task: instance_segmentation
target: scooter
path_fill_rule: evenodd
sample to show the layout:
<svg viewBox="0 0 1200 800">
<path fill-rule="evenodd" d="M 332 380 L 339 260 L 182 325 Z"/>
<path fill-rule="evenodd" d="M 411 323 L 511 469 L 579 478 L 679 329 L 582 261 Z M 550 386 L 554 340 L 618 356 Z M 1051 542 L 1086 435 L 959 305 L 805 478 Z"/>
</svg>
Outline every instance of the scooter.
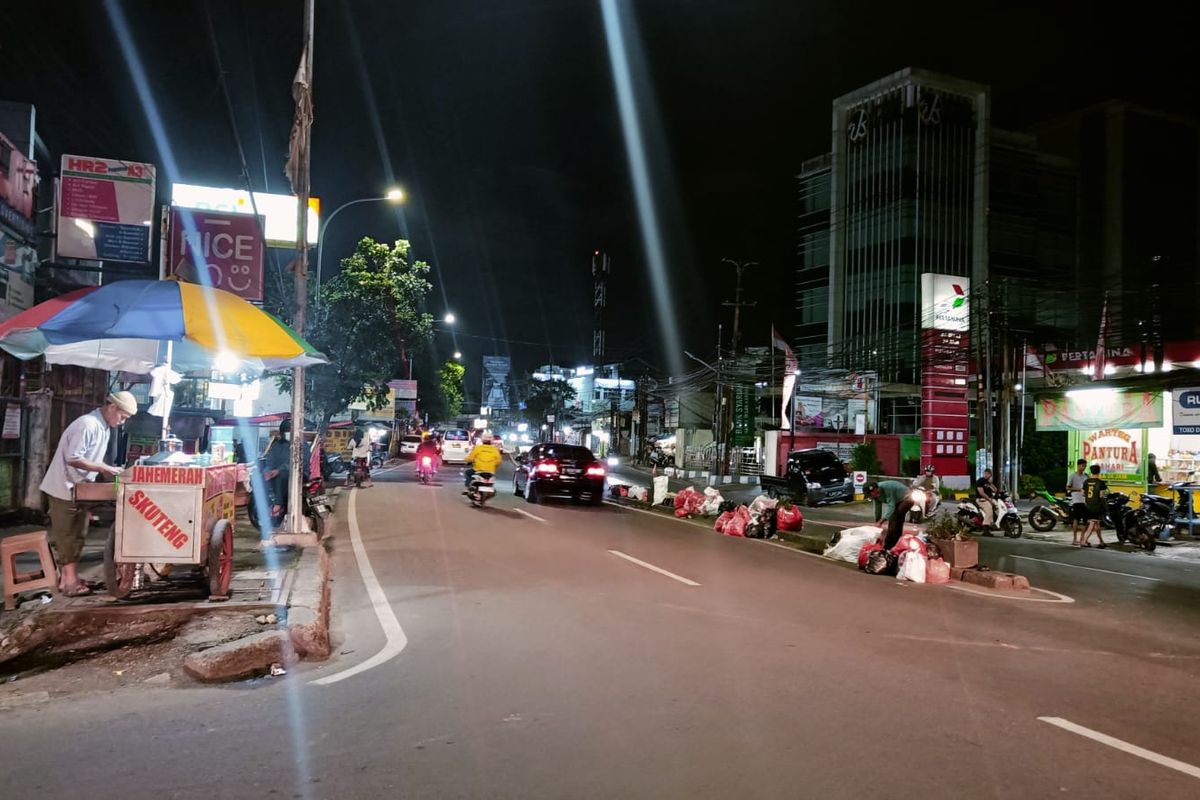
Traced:
<svg viewBox="0 0 1200 800">
<path fill-rule="evenodd" d="M 347 471 L 347 466 L 343 458 L 340 455 L 330 454 L 325 456 L 325 473 L 327 477 L 344 473 Z"/>
<path fill-rule="evenodd" d="M 429 484 L 436 473 L 436 469 L 433 456 L 428 455 L 424 455 L 420 457 L 417 468 L 418 478 L 422 484 Z"/>
<path fill-rule="evenodd" d="M 994 498 L 998 507 L 993 527 L 1002 531 L 1007 538 L 1021 538 L 1023 531 L 1023 526 L 1018 511 L 1006 492 L 998 492 Z M 985 535 L 991 535 L 991 530 L 983 525 L 984 514 L 978 503 L 973 500 L 965 500 L 958 504 L 956 516 L 973 530 L 981 532 Z"/>
<path fill-rule="evenodd" d="M 485 472 L 474 472 L 465 493 L 473 506 L 483 508 L 486 503 L 495 496 L 496 490 L 493 473 Z"/>
<path fill-rule="evenodd" d="M 1156 546 L 1156 538 L 1154 534 L 1153 512 L 1147 508 L 1144 499 L 1141 509 L 1128 508 L 1129 496 L 1119 492 L 1110 492 L 1106 498 L 1106 521 L 1111 523 L 1118 541 L 1140 547 L 1148 552 L 1153 552 Z"/>
<path fill-rule="evenodd" d="M 918 485 L 922 478 L 916 478 L 910 483 L 913 493 L 914 505 L 909 514 L 909 520 L 915 523 L 920 523 L 934 516 L 941 503 L 940 491 L 931 490 Z"/>
<path fill-rule="evenodd" d="M 367 458 L 356 458 L 350 469 L 350 472 L 347 478 L 347 487 L 352 486 L 359 489 L 368 476 Z"/>
<path fill-rule="evenodd" d="M 323 480 L 319 477 L 312 477 L 305 482 L 301 490 L 303 515 L 308 521 L 310 529 L 319 535 L 323 533 L 325 519 L 330 513 L 329 501 L 325 492 Z M 279 511 L 270 515 L 271 530 L 277 530 L 287 515 L 287 496 L 278 501 L 272 497 L 268 486 L 266 502 L 269 509 L 277 503 L 281 506 Z M 261 531 L 263 526 L 258 504 L 253 493 L 253 485 L 248 496 L 247 515 L 254 528 Z"/>
<path fill-rule="evenodd" d="M 1044 489 L 1037 493 L 1038 497 L 1047 501 L 1047 504 L 1041 504 L 1036 506 L 1029 512 L 1028 521 L 1033 530 L 1040 532 L 1047 532 L 1052 530 L 1059 522 L 1065 525 L 1071 522 L 1071 505 L 1068 499 L 1056 497 Z"/>
</svg>

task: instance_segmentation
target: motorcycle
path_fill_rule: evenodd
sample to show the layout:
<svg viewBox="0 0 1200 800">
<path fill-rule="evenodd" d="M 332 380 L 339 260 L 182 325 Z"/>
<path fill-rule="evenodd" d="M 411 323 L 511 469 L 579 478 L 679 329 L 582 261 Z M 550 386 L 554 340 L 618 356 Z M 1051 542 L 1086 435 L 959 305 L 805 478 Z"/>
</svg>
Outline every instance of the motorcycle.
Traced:
<svg viewBox="0 0 1200 800">
<path fill-rule="evenodd" d="M 308 521 L 310 529 L 320 536 L 324 529 L 324 520 L 330 513 L 329 501 L 324 488 L 324 482 L 319 476 L 306 480 L 301 492 L 303 515 Z M 272 497 L 268 486 L 266 500 L 271 530 L 277 530 L 287 515 L 287 496 L 278 501 Z M 253 483 L 251 483 L 247 506 L 247 513 L 249 520 L 255 529 L 261 531 L 263 526 L 258 503 L 253 495 Z M 280 507 L 278 512 L 271 514 L 270 510 L 277 502 Z"/>
<path fill-rule="evenodd" d="M 484 472 L 474 472 L 465 493 L 473 506 L 483 508 L 487 501 L 495 496 L 496 490 L 493 473 Z"/>
<path fill-rule="evenodd" d="M 650 447 L 647 454 L 648 461 L 652 467 L 660 468 L 674 465 L 674 458 L 659 447 Z"/>
<path fill-rule="evenodd" d="M 1028 520 L 1030 525 L 1036 532 L 1049 532 L 1059 523 L 1066 525 L 1071 522 L 1071 505 L 1068 499 L 1056 497 L 1043 488 L 1036 495 L 1048 503 L 1035 506 L 1029 513 Z"/>
<path fill-rule="evenodd" d="M 1021 538 L 1023 531 L 1023 526 L 1019 513 L 1006 492 L 998 492 L 994 498 L 997 509 L 993 527 L 997 528 L 1003 532 L 1006 537 L 1013 538 Z M 983 523 L 984 515 L 982 510 L 975 500 L 964 500 L 958 504 L 956 516 L 973 530 L 982 532 L 986 535 L 990 535 L 990 529 L 986 528 Z"/>
<path fill-rule="evenodd" d="M 326 477 L 341 474 L 346 472 L 348 468 L 345 461 L 340 455 L 332 454 L 326 454 L 324 461 L 325 473 Z"/>
<path fill-rule="evenodd" d="M 422 455 L 419 460 L 417 470 L 419 480 L 423 484 L 429 484 L 436 473 L 436 468 L 433 456 L 427 455 Z"/>
<path fill-rule="evenodd" d="M 915 523 L 921 523 L 927 518 L 932 518 L 940 506 L 941 500 L 940 491 L 936 489 L 929 489 L 920 484 L 923 479 L 917 478 L 910 483 L 913 493 L 914 505 L 909 515 L 909 520 Z"/>
<path fill-rule="evenodd" d="M 346 482 L 347 487 L 361 488 L 364 481 L 368 479 L 369 474 L 367 464 L 368 459 L 364 458 L 355 458 Z"/>
<path fill-rule="evenodd" d="M 1155 527 L 1154 521 L 1157 512 L 1148 507 L 1143 497 L 1143 506 L 1138 509 L 1128 508 L 1129 496 L 1119 492 L 1110 492 L 1106 497 L 1105 521 L 1111 523 L 1118 541 L 1140 547 L 1148 552 L 1153 552 L 1156 546 Z"/>
</svg>

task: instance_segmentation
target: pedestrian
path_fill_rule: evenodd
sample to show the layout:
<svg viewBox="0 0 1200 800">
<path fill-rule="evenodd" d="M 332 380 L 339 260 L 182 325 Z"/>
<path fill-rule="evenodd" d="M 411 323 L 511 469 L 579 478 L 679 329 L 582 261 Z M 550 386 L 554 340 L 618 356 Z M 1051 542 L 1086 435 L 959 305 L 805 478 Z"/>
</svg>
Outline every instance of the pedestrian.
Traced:
<svg viewBox="0 0 1200 800">
<path fill-rule="evenodd" d="M 101 474 L 111 477 L 121 474 L 122 468 L 104 462 L 112 430 L 137 413 L 137 402 L 129 391 L 120 391 L 109 394 L 102 406 L 74 420 L 64 431 L 39 488 L 48 496 L 51 521 L 49 537 L 61 569 L 59 589 L 67 596 L 74 597 L 90 594 L 91 588 L 78 577 L 78 565 L 88 530 L 90 518 L 90 503 L 75 500 L 75 488 L 78 484 L 93 481 Z"/>
<path fill-rule="evenodd" d="M 885 549 L 891 549 L 899 540 L 903 532 L 905 520 L 915 503 L 910 488 L 901 482 L 886 480 L 868 484 L 865 488 L 865 496 L 875 501 L 875 515 L 881 530 L 880 538 Z"/>
<path fill-rule="evenodd" d="M 1147 473 L 1147 479 L 1149 484 L 1153 485 L 1162 483 L 1162 479 L 1156 461 L 1156 455 L 1151 452 L 1148 456 Z"/>
<path fill-rule="evenodd" d="M 1101 470 L 1099 464 L 1093 464 L 1090 468 L 1090 476 L 1085 480 L 1083 490 L 1088 518 L 1088 525 L 1085 530 L 1082 545 L 1090 548 L 1090 536 L 1095 533 L 1099 543 L 1097 548 L 1104 549 L 1108 546 L 1103 541 L 1101 533 L 1101 523 L 1104 513 L 1105 497 L 1108 488 L 1106 482 L 1099 477 Z"/>
<path fill-rule="evenodd" d="M 1073 539 L 1072 545 L 1077 547 L 1082 546 L 1082 534 L 1089 521 L 1083 490 L 1087 478 L 1086 473 L 1087 464 L 1086 459 L 1077 459 L 1075 472 L 1069 476 L 1068 487 L 1071 506 L 1071 515 Z"/>
</svg>

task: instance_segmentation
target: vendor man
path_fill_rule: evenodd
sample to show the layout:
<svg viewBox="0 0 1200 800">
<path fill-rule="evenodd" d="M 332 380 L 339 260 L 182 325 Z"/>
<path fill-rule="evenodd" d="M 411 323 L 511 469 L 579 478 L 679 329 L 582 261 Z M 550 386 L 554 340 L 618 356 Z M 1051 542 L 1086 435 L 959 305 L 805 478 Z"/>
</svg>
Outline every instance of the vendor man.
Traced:
<svg viewBox="0 0 1200 800">
<path fill-rule="evenodd" d="M 137 413 L 137 403 L 131 392 L 119 391 L 108 395 L 104 405 L 76 419 L 64 430 L 40 487 L 49 497 L 51 523 L 50 540 L 61 568 L 60 588 L 63 593 L 72 597 L 90 594 L 90 588 L 78 577 L 78 564 L 88 529 L 90 514 L 89 503 L 75 501 L 74 491 L 76 484 L 94 481 L 98 475 L 117 476 L 123 469 L 103 462 L 110 441 L 110 430 L 121 425 Z"/>
</svg>

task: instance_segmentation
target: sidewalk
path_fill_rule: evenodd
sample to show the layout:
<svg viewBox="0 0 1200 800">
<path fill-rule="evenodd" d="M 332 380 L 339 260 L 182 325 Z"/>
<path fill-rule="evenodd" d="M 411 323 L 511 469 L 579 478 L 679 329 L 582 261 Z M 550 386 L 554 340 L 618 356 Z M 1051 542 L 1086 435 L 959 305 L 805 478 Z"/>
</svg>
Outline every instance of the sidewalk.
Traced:
<svg viewBox="0 0 1200 800">
<path fill-rule="evenodd" d="M 232 631 L 263 632 L 263 617 L 272 621 L 299 654 L 322 658 L 328 655 L 328 559 L 324 547 L 260 546 L 261 535 L 249 522 L 242 507 L 236 519 L 231 594 L 228 600 L 208 600 L 206 586 L 193 566 L 176 567 L 165 579 L 150 581 L 126 600 L 115 600 L 100 587 L 87 596 L 71 598 L 42 591 L 23 595 L 15 611 L 0 611 L 0 675 L 64 663 L 88 652 L 171 638 L 196 617 L 220 617 L 240 624 L 224 626 Z M 103 581 L 103 551 L 111 525 L 112 509 L 99 509 L 101 519 L 90 528 L 80 563 L 80 577 L 100 585 Z M 45 526 L 21 525 L 0 529 L 0 538 L 41 529 Z M 20 569 L 36 570 L 39 562 L 30 554 L 18 558 Z M 222 642 L 238 636 L 231 632 Z"/>
</svg>

